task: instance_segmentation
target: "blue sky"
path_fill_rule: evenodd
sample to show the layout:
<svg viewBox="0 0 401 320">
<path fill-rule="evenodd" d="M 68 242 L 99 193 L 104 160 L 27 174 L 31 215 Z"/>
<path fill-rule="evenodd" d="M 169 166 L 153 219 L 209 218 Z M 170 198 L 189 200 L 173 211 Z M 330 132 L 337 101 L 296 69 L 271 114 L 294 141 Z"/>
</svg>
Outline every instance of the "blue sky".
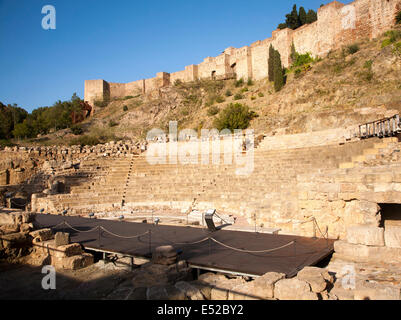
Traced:
<svg viewBox="0 0 401 320">
<path fill-rule="evenodd" d="M 172 72 L 182 70 L 187 65 L 201 63 L 206 56 L 216 56 L 229 46 L 240 47 L 269 37 L 278 24 L 284 21 L 286 13 L 290 12 L 294 3 L 307 9 L 317 10 L 320 4 L 331 2 L 326 0 L 280 1 L 256 0 L 241 1 L 231 0 L 186 0 L 152 1 L 118 0 L 114 1 L 96 0 L 0 0 L 0 101 L 6 104 L 16 103 L 30 112 L 37 107 L 51 105 L 58 100 L 68 100 L 75 91 L 83 99 L 85 79 L 103 79 L 113 82 L 126 82 L 153 77 L 160 71 Z M 56 30 L 42 30 L 41 21 L 44 16 L 41 12 L 43 5 L 52 4 L 56 10 Z"/>
</svg>

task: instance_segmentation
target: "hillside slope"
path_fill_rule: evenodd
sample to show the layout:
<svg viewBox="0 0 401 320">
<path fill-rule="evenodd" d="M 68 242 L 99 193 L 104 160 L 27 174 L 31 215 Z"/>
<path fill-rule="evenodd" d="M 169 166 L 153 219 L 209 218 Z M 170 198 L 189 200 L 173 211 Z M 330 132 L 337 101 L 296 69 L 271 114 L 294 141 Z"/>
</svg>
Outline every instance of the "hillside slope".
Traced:
<svg viewBox="0 0 401 320">
<path fill-rule="evenodd" d="M 250 83 L 233 80 L 206 80 L 190 83 L 177 83 L 173 86 L 161 89 L 159 93 L 145 96 L 128 97 L 113 100 L 105 106 L 96 108 L 95 115 L 83 123 L 84 135 L 101 138 L 101 140 L 126 139 L 143 140 L 150 129 L 155 128 L 167 129 L 169 120 L 178 120 L 179 129 L 188 128 L 198 130 L 202 128 L 212 128 L 214 119 L 222 109 L 234 101 L 248 106 L 259 115 L 250 124 L 257 134 L 284 134 L 315 131 L 358 124 L 390 115 L 401 110 L 401 27 L 390 33 L 386 33 L 377 39 L 364 41 L 354 44 L 353 48 L 347 47 L 332 52 L 320 61 L 304 67 L 301 73 L 289 72 L 286 85 L 281 91 L 275 92 L 272 84 L 267 79 Z M 76 137 L 68 129 L 45 137 L 46 143 L 66 143 Z M 36 138 L 33 143 L 40 142 Z"/>
</svg>

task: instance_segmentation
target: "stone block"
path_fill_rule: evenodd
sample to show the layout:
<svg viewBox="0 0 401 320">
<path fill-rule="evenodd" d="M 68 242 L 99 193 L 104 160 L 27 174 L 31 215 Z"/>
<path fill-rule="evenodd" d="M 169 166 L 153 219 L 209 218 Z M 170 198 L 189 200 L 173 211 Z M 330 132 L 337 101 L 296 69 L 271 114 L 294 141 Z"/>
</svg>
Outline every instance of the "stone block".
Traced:
<svg viewBox="0 0 401 320">
<path fill-rule="evenodd" d="M 385 246 L 384 237 L 384 230 L 385 229 L 373 226 L 355 225 L 357 226 L 352 226 L 348 227 L 347 232 L 347 241 L 352 244 L 358 244 L 372 246 Z"/>
<path fill-rule="evenodd" d="M 85 254 L 68 257 L 57 257 L 55 256 L 51 257 L 51 263 L 57 268 L 65 269 L 70 270 L 76 270 L 84 268 L 94 263 L 94 259 L 93 255 L 87 253 L 83 253 Z"/>
<path fill-rule="evenodd" d="M 41 229 L 30 232 L 31 237 L 33 238 L 33 242 L 40 242 L 49 240 L 53 239 L 54 236 L 52 230 L 49 228 L 43 228 L 45 229 Z"/>
<path fill-rule="evenodd" d="M 177 252 L 172 246 L 168 245 L 166 246 L 161 246 L 156 248 L 152 255 L 152 261 L 154 264 L 169 265 L 176 263 L 177 259 Z"/>
<path fill-rule="evenodd" d="M 298 271 L 297 278 L 300 280 L 302 280 L 308 283 L 311 287 L 312 291 L 316 293 L 320 293 L 327 289 L 327 285 L 328 283 L 332 283 L 334 279 L 333 278 L 328 272 L 327 270 L 316 267 L 306 267 L 299 272 Z"/>
<path fill-rule="evenodd" d="M 187 282 L 183 281 L 180 281 L 175 284 L 175 286 L 176 288 L 184 292 L 185 295 L 188 300 L 204 300 L 204 297 L 200 290 L 195 286 L 194 286 Z"/>
<path fill-rule="evenodd" d="M 296 278 L 290 279 L 282 279 L 276 282 L 274 290 L 274 298 L 281 300 L 318 300 L 317 294 L 311 291 L 311 287 L 307 282 L 300 280 Z"/>
<path fill-rule="evenodd" d="M 69 233 L 59 232 L 58 231 L 55 235 L 55 243 L 56 247 L 61 246 L 62 246 L 66 245 L 70 243 L 70 237 Z"/>
<path fill-rule="evenodd" d="M 229 293 L 236 287 L 241 286 L 245 284 L 245 280 L 241 278 L 230 279 L 224 278 L 225 279 L 222 278 L 216 282 L 211 290 L 211 300 L 225 300 L 229 299 Z"/>
<path fill-rule="evenodd" d="M 352 244 L 342 240 L 334 242 L 334 250 L 335 252 L 334 257 L 343 260 L 358 262 L 376 263 L 385 261 L 387 263 L 401 263 L 401 248 L 393 248 L 384 246 L 380 247 Z"/>
<path fill-rule="evenodd" d="M 386 225 L 385 227 L 384 236 L 385 240 L 385 244 L 387 247 L 396 248 L 401 248 L 401 226 Z"/>
<path fill-rule="evenodd" d="M 50 251 L 50 255 L 57 257 L 70 257 L 78 255 L 82 255 L 83 251 L 80 244 L 78 243 L 74 243 L 66 245 L 60 246 L 56 248 L 48 250 Z"/>
<path fill-rule="evenodd" d="M 254 290 L 251 294 L 261 299 L 270 299 L 274 297 L 274 286 L 276 282 L 280 280 L 285 278 L 285 274 L 281 273 L 273 272 L 269 272 L 257 278 L 253 281 L 252 280 Z"/>
</svg>

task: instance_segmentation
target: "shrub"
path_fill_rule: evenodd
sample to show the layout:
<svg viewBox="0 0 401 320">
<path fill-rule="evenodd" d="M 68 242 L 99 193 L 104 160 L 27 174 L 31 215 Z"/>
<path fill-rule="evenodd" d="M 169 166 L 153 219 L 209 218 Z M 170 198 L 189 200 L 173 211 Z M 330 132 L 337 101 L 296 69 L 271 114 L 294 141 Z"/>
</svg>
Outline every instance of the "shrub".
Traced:
<svg viewBox="0 0 401 320">
<path fill-rule="evenodd" d="M 392 30 L 385 32 L 385 34 L 384 35 L 388 37 L 388 38 L 382 41 L 382 48 L 383 48 L 392 44 L 393 43 L 394 43 L 399 39 L 401 39 L 401 31 L 397 30 Z"/>
<path fill-rule="evenodd" d="M 399 56 L 401 56 L 401 42 L 396 42 L 398 43 L 395 43 L 393 51 L 393 53 Z"/>
<path fill-rule="evenodd" d="M 112 120 L 110 120 L 108 124 L 109 127 L 113 127 L 118 125 L 118 123 L 116 121 Z"/>
<path fill-rule="evenodd" d="M 217 103 L 221 103 L 225 101 L 225 99 L 223 97 L 219 96 L 217 96 L 215 100 Z"/>
<path fill-rule="evenodd" d="M 249 88 L 245 87 L 241 89 L 242 94 L 243 93 L 248 91 L 248 89 Z"/>
<path fill-rule="evenodd" d="M 360 50 L 360 48 L 358 44 L 354 43 L 355 44 L 348 45 L 346 50 L 348 54 L 354 54 Z"/>
<path fill-rule="evenodd" d="M 130 95 L 128 96 L 126 96 L 122 99 L 125 100 L 132 99 L 135 97 Z"/>
<path fill-rule="evenodd" d="M 396 24 L 401 24 L 401 10 L 397 13 L 396 18 Z"/>
<path fill-rule="evenodd" d="M 91 146 L 96 145 L 101 143 L 101 142 L 98 137 L 85 135 L 71 140 L 70 145 L 79 145 L 83 146 L 87 145 Z"/>
<path fill-rule="evenodd" d="M 72 133 L 75 135 L 79 135 L 83 133 L 83 128 L 79 125 L 75 125 L 70 128 Z"/>
<path fill-rule="evenodd" d="M 255 83 L 251 80 L 253 79 L 248 79 L 247 84 L 249 86 L 251 86 Z"/>
<path fill-rule="evenodd" d="M 258 116 L 255 112 L 249 110 L 248 106 L 238 103 L 230 103 L 225 109 L 220 112 L 219 116 L 215 119 L 214 124 L 216 128 L 220 131 L 224 129 L 228 129 L 232 130 L 237 129 L 246 129 L 249 125 L 250 121 L 254 118 Z"/>
<path fill-rule="evenodd" d="M 128 106 L 124 105 L 123 108 L 124 113 L 125 112 L 128 111 Z"/>
<path fill-rule="evenodd" d="M 240 100 L 244 98 L 244 96 L 240 93 L 238 93 L 234 95 L 234 100 Z"/>
<path fill-rule="evenodd" d="M 371 69 L 373 64 L 373 61 L 371 60 L 369 60 L 364 63 L 364 68 L 369 69 Z"/>
<path fill-rule="evenodd" d="M 310 53 L 302 54 L 297 53 L 299 52 L 295 52 L 293 59 L 294 59 L 292 66 L 295 67 L 299 67 L 304 65 L 309 64 L 315 61 L 315 60 L 311 55 Z"/>
<path fill-rule="evenodd" d="M 0 142 L 0 147 L 4 148 L 5 147 L 11 147 L 16 145 L 9 140 L 1 139 Z"/>
<path fill-rule="evenodd" d="M 103 100 L 96 100 L 94 101 L 94 105 L 97 107 L 103 108 L 107 106 L 109 104 L 109 100 L 105 99 Z"/>
<path fill-rule="evenodd" d="M 255 100 L 256 98 L 257 97 L 253 96 L 252 95 L 251 100 Z"/>
<path fill-rule="evenodd" d="M 232 93 L 228 88 L 225 93 L 225 96 L 230 97 L 228 96 L 232 96 Z"/>
<path fill-rule="evenodd" d="M 384 48 L 392 44 L 391 39 L 384 39 L 381 44 L 381 48 Z"/>
<path fill-rule="evenodd" d="M 264 97 L 264 94 L 261 92 L 259 92 L 258 95 L 260 97 Z"/>
<path fill-rule="evenodd" d="M 244 83 L 244 82 L 243 78 L 240 79 L 235 82 L 235 87 L 239 87 L 243 85 Z"/>
<path fill-rule="evenodd" d="M 216 106 L 211 106 L 207 111 L 208 116 L 213 116 L 219 113 L 220 109 Z"/>
<path fill-rule="evenodd" d="M 176 81 L 175 79 L 174 86 L 178 87 L 176 86 L 181 86 L 183 84 L 181 80 L 180 79 L 177 79 Z"/>
</svg>

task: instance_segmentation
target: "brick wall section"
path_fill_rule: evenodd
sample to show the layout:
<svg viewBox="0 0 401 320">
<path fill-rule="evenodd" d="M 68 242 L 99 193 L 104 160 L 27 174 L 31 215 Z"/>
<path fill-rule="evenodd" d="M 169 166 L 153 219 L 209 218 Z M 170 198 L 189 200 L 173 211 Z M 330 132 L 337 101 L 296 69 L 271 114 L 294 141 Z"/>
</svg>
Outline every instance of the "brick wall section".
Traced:
<svg viewBox="0 0 401 320">
<path fill-rule="evenodd" d="M 375 38 L 394 25 L 396 13 L 401 9 L 401 0 L 357 0 L 347 5 L 334 1 L 318 9 L 318 20 L 311 24 L 303 26 L 296 30 L 285 29 L 273 31 L 272 37 L 261 41 L 257 41 L 248 46 L 237 48 L 230 47 L 217 57 L 208 57 L 198 65 L 186 66 L 184 70 L 172 73 L 159 73 L 157 77 L 124 84 L 110 83 L 109 93 L 107 82 L 100 80 L 85 80 L 85 101 L 93 102 L 96 97 L 121 97 L 132 94 L 133 91 L 146 93 L 174 83 L 178 79 L 185 82 L 199 79 L 210 79 L 213 75 L 214 79 L 227 79 L 235 72 L 238 78 L 259 80 L 267 77 L 268 71 L 268 50 L 271 43 L 280 52 L 284 66 L 287 67 L 290 63 L 291 44 L 294 43 L 298 52 L 303 53 L 309 52 L 313 55 L 322 57 L 332 50 L 364 38 Z M 164 75 L 160 81 L 160 74 Z"/>
</svg>

